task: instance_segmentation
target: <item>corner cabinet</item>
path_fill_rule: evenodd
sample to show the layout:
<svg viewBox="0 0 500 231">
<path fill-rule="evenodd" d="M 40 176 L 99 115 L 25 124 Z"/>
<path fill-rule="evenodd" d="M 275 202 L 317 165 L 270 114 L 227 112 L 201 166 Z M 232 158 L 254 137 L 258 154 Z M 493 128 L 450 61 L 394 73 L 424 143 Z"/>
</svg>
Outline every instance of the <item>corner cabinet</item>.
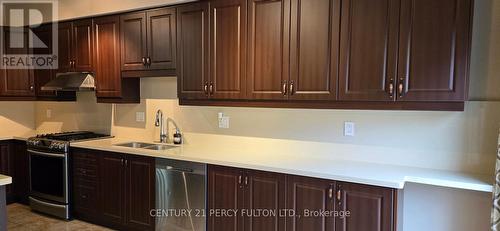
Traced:
<svg viewBox="0 0 500 231">
<path fill-rule="evenodd" d="M 395 212 L 397 211 L 396 190 L 388 188 L 306 177 L 259 171 L 218 166 L 208 166 L 208 209 L 236 209 L 240 211 L 234 216 L 208 216 L 208 231 L 258 231 L 262 230 L 285 231 L 376 231 L 396 231 L 396 222 Z M 335 211 L 339 214 L 349 214 L 348 216 L 322 215 L 312 215 L 311 211 Z M 254 214 L 244 214 L 261 210 L 275 211 L 275 215 L 265 216 L 258 216 Z"/>
<path fill-rule="evenodd" d="M 177 29 L 178 33 L 178 76 L 180 105 L 288 107 L 313 108 L 424 110 L 462 110 L 467 99 L 473 4 L 472 0 L 417 1 L 413 0 L 313 0 L 309 1 L 291 0 L 214 0 L 187 4 L 178 7 Z"/>
</svg>

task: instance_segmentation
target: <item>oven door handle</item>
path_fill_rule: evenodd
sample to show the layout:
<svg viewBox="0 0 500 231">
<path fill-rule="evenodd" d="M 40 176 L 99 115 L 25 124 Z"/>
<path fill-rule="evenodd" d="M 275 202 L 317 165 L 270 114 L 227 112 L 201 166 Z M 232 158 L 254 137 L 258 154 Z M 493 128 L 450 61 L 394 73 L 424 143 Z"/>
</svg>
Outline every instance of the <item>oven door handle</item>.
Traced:
<svg viewBox="0 0 500 231">
<path fill-rule="evenodd" d="M 61 158 L 65 158 L 66 156 L 65 154 L 61 154 L 51 153 L 43 152 L 31 150 L 28 149 L 27 151 L 30 153 L 37 155 L 43 156 L 54 157 Z"/>
</svg>

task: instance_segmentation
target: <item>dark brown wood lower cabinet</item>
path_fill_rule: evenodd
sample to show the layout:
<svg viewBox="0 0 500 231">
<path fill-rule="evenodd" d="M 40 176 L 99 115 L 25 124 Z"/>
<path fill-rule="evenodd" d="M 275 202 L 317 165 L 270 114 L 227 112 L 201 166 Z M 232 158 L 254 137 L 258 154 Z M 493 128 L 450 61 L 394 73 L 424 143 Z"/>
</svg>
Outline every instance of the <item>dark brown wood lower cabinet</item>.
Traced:
<svg viewBox="0 0 500 231">
<path fill-rule="evenodd" d="M 288 208 L 295 212 L 296 216 L 291 216 L 287 222 L 287 230 L 296 231 L 307 231 L 311 230 L 320 231 L 334 231 L 334 217 L 316 216 L 308 216 L 309 211 L 334 211 L 334 200 L 332 194 L 334 182 L 330 181 L 296 176 L 289 176 L 287 182 L 287 204 Z"/>
<path fill-rule="evenodd" d="M 24 204 L 29 204 L 28 198 L 30 185 L 29 178 L 29 156 L 27 150 L 26 142 L 19 140 L 15 140 L 11 142 L 11 155 L 13 162 L 12 170 L 13 178 L 13 182 L 12 186 L 15 197 L 16 202 Z"/>
<path fill-rule="evenodd" d="M 244 196 L 243 195 L 244 188 L 242 183 L 243 179 L 243 171 L 239 169 L 233 168 L 214 166 L 209 166 L 208 173 L 208 204 L 209 210 L 237 210 L 242 208 Z M 208 221 L 208 230 L 213 231 L 228 231 L 243 230 L 243 222 L 242 217 L 237 214 L 234 216 L 209 216 Z"/>
<path fill-rule="evenodd" d="M 126 221 L 127 227 L 137 230 L 154 230 L 155 224 L 155 218 L 150 215 L 150 210 L 155 208 L 155 159 L 153 158 L 136 156 L 129 156 L 125 159 L 126 173 Z"/>
<path fill-rule="evenodd" d="M 12 176 L 12 166 L 13 164 L 11 154 L 11 146 L 9 141 L 5 141 L 7 142 L 0 142 L 0 174 L 11 176 Z M 14 197 L 12 188 L 12 184 L 5 186 L 6 190 L 6 197 L 7 203 L 9 203 L 13 202 Z"/>
<path fill-rule="evenodd" d="M 72 149 L 71 155 L 73 166 L 73 189 L 74 213 L 75 217 L 81 219 L 94 223 L 121 230 L 154 230 L 155 224 L 155 218 L 150 216 L 150 210 L 154 209 L 155 203 L 155 162 L 154 158 L 107 152 L 83 149 Z"/>
<path fill-rule="evenodd" d="M 286 207 L 286 176 L 283 174 L 255 171 L 247 171 L 247 172 L 244 182 L 246 188 L 245 193 L 245 203 L 244 208 L 246 214 L 243 214 L 245 221 L 245 231 L 259 231 L 263 230 L 270 231 L 285 231 L 285 218 L 283 215 Z M 275 212 L 274 215 L 268 212 L 270 211 Z"/>
<path fill-rule="evenodd" d="M 336 220 L 336 231 L 388 231 L 395 230 L 394 224 L 395 224 L 393 213 L 395 204 L 394 199 L 394 190 L 385 188 L 365 185 L 341 182 L 337 182 L 337 189 L 339 193 L 337 211 L 347 211 L 351 214 L 347 217 L 343 218 L 338 217 Z"/>
<path fill-rule="evenodd" d="M 209 166 L 208 193 L 208 210 L 237 210 L 236 216 L 210 216 L 208 220 L 208 231 L 280 231 L 284 230 L 291 231 L 395 231 L 395 222 L 394 212 L 396 208 L 394 189 L 298 176 L 218 166 Z M 258 211 L 276 211 L 276 216 L 259 216 Z"/>
<path fill-rule="evenodd" d="M 101 177 L 100 182 L 101 206 L 102 218 L 106 221 L 118 225 L 125 223 L 125 172 L 123 154 L 107 153 L 103 153 L 100 163 Z"/>
</svg>

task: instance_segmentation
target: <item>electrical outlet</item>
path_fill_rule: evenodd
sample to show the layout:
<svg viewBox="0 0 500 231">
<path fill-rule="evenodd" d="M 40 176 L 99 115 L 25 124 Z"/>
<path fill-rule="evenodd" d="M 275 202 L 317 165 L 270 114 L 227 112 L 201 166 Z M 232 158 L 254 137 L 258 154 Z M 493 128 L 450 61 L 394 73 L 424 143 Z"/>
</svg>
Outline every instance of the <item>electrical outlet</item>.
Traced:
<svg viewBox="0 0 500 231">
<path fill-rule="evenodd" d="M 52 110 L 51 109 L 47 109 L 46 112 L 46 118 L 48 118 L 48 119 L 52 117 Z"/>
<path fill-rule="evenodd" d="M 136 112 L 136 122 L 145 122 L 145 112 Z"/>
<path fill-rule="evenodd" d="M 229 128 L 229 122 L 230 118 L 227 116 L 226 116 L 222 113 L 218 113 L 218 122 L 219 128 L 225 128 L 225 129 Z"/>
<path fill-rule="evenodd" d="M 353 122 L 344 122 L 344 136 L 351 136 L 351 137 L 355 136 L 355 123 Z"/>
</svg>

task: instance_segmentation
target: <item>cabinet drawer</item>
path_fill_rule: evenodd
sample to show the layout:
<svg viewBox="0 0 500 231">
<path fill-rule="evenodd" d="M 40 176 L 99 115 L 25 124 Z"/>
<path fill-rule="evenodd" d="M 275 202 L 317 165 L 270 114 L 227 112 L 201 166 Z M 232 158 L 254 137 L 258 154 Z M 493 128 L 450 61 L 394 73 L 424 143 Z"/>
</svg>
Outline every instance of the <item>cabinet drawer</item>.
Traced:
<svg viewBox="0 0 500 231">
<path fill-rule="evenodd" d="M 91 153 L 79 152 L 75 152 L 73 155 L 74 162 L 75 164 L 79 163 L 86 164 L 97 164 L 98 156 L 95 154 Z"/>
<path fill-rule="evenodd" d="M 94 209 L 96 205 L 97 200 L 97 196 L 98 196 L 96 192 L 97 191 L 95 187 L 88 186 L 84 185 L 75 185 L 74 190 L 74 206 L 77 208 L 90 209 Z"/>
<path fill-rule="evenodd" d="M 73 169 L 73 173 L 75 174 L 75 178 L 83 178 L 83 179 L 87 178 L 94 181 L 97 176 L 97 166 L 74 166 Z"/>
</svg>

